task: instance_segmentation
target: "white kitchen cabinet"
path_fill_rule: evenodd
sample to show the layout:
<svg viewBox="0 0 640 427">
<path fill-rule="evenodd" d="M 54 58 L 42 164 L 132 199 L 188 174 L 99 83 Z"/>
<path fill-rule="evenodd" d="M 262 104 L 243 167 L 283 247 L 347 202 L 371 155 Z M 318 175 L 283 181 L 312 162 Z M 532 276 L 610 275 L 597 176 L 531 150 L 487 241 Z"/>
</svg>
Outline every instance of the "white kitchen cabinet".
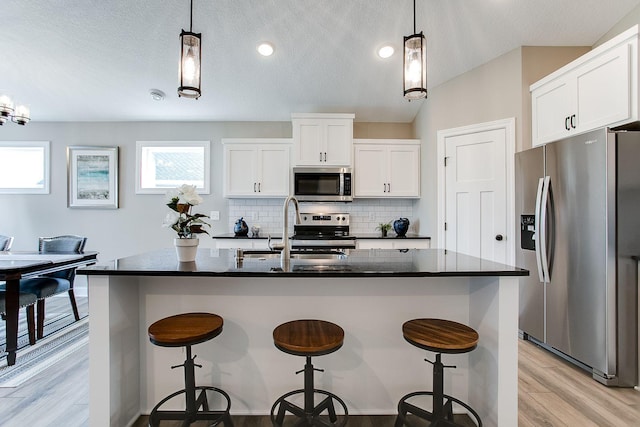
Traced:
<svg viewBox="0 0 640 427">
<path fill-rule="evenodd" d="M 355 188 L 354 197 L 367 198 L 420 198 L 420 140 L 368 140 L 360 139 L 354 141 L 354 158 Z"/>
<path fill-rule="evenodd" d="M 430 239 L 391 238 L 390 238 L 382 238 L 378 239 L 356 239 L 356 245 L 357 249 L 400 249 L 398 250 L 407 249 L 427 249 L 431 248 Z"/>
<path fill-rule="evenodd" d="M 290 153 L 291 139 L 224 139 L 223 144 L 224 148 L 223 179 L 224 197 L 230 198 L 277 197 L 286 197 L 289 193 L 290 165 Z"/>
<path fill-rule="evenodd" d="M 239 238 L 219 238 L 217 239 L 213 239 L 216 249 L 232 249 L 255 250 L 268 250 L 268 239 Z"/>
<path fill-rule="evenodd" d="M 354 114 L 292 114 L 292 129 L 294 145 L 294 166 L 352 166 L 353 125 Z"/>
<path fill-rule="evenodd" d="M 638 25 L 625 32 L 530 86 L 532 101 L 532 145 L 536 146 L 605 126 L 614 127 L 638 120 Z"/>
</svg>

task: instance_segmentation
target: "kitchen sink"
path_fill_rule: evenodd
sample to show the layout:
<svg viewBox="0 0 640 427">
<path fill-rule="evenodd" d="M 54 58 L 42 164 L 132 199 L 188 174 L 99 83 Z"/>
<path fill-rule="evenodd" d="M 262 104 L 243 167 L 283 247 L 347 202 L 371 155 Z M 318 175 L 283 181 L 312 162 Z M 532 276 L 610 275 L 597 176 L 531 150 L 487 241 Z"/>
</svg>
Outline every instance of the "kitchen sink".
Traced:
<svg viewBox="0 0 640 427">
<path fill-rule="evenodd" d="M 290 253 L 290 259 L 301 259 L 318 260 L 345 259 L 348 255 L 345 251 L 325 250 L 320 250 L 306 251 L 292 250 Z M 274 259 L 280 259 L 281 255 L 280 251 L 258 250 L 247 250 L 245 251 L 239 251 L 236 253 L 236 257 L 240 257 L 246 260 L 251 259 L 263 260 Z"/>
</svg>

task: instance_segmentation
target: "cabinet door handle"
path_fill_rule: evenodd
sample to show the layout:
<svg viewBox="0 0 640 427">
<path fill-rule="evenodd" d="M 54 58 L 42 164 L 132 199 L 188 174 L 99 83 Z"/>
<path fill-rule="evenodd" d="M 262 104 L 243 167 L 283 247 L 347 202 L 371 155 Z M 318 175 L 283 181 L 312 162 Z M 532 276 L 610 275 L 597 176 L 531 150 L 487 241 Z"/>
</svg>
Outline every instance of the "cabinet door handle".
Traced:
<svg viewBox="0 0 640 427">
<path fill-rule="evenodd" d="M 322 152 L 319 152 L 319 161 L 322 162 Z"/>
<path fill-rule="evenodd" d="M 256 184 L 255 181 L 253 187 L 255 188 L 253 190 L 255 194 L 256 191 Z"/>
<path fill-rule="evenodd" d="M 386 193 L 387 192 L 386 187 L 386 183 L 383 183 L 383 189 L 384 187 L 383 192 Z"/>
<path fill-rule="evenodd" d="M 571 117 L 570 121 L 572 129 L 576 129 L 575 120 L 576 116 L 574 113 Z"/>
<path fill-rule="evenodd" d="M 258 192 L 261 192 L 261 183 L 258 183 Z"/>
<path fill-rule="evenodd" d="M 390 183 L 387 183 L 387 187 L 388 191 L 386 192 L 390 193 L 391 189 L 390 191 Z"/>
<path fill-rule="evenodd" d="M 327 159 L 327 154 L 328 153 L 324 152 L 324 160 L 326 163 Z"/>
<path fill-rule="evenodd" d="M 570 118 L 568 115 L 565 119 L 565 128 L 568 132 L 570 129 L 570 123 L 569 125 Z"/>
</svg>

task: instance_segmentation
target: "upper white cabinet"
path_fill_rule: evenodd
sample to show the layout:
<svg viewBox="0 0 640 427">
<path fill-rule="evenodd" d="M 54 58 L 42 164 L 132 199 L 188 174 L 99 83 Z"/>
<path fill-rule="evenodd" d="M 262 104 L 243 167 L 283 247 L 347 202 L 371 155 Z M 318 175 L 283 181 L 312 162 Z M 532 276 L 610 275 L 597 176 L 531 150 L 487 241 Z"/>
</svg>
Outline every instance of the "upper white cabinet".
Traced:
<svg viewBox="0 0 640 427">
<path fill-rule="evenodd" d="M 356 139 L 354 143 L 355 162 L 354 166 L 355 178 L 355 188 L 354 197 L 367 198 L 420 198 L 420 140 Z"/>
<path fill-rule="evenodd" d="M 292 114 L 292 129 L 294 145 L 294 158 L 293 162 L 295 166 L 352 166 L 353 122 L 355 114 L 304 114 Z"/>
<path fill-rule="evenodd" d="M 289 193 L 290 163 L 290 155 L 291 139 L 223 139 L 222 143 L 224 147 L 223 179 L 224 197 L 230 198 L 237 197 L 286 197 Z"/>
<path fill-rule="evenodd" d="M 532 101 L 532 145 L 536 146 L 605 126 L 614 127 L 638 120 L 638 25 L 632 28 L 586 54 L 530 86 Z"/>
</svg>

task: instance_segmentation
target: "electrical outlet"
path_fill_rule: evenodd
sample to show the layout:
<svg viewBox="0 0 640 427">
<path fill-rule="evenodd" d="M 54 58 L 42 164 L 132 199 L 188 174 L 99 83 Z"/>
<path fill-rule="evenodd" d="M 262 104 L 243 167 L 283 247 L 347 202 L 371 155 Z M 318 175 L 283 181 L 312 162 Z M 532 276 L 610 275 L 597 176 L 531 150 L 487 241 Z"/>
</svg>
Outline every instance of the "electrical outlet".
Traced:
<svg viewBox="0 0 640 427">
<path fill-rule="evenodd" d="M 369 212 L 369 221 L 375 221 L 375 212 Z"/>
<path fill-rule="evenodd" d="M 210 214 L 210 219 L 213 221 L 219 221 L 220 219 L 220 212 L 218 211 L 211 211 Z"/>
</svg>

